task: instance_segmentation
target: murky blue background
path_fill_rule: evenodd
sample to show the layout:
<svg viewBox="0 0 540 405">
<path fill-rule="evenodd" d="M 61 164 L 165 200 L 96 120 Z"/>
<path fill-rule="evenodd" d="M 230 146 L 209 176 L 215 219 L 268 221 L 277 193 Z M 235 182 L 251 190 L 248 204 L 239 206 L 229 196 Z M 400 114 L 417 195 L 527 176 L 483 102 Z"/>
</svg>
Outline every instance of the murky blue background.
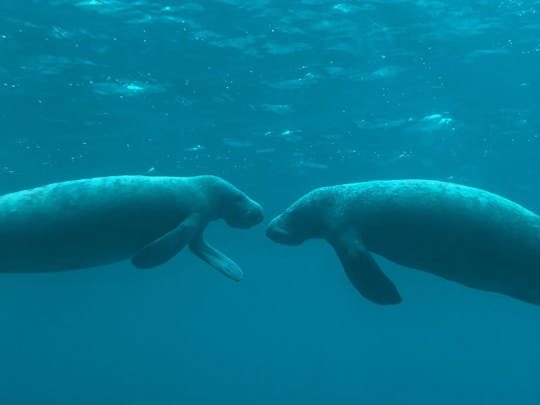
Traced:
<svg viewBox="0 0 540 405">
<path fill-rule="evenodd" d="M 265 205 L 267 220 L 313 187 L 360 180 L 416 177 L 455 181 L 492 190 L 540 212 L 540 1 L 499 0 L 453 1 L 407 0 L 330 2 L 319 0 L 222 0 L 197 2 L 134 0 L 2 0 L 0 4 L 0 193 L 61 180 L 111 174 L 221 175 Z M 540 387 L 540 308 L 502 296 L 477 291 L 383 261 L 382 266 L 402 292 L 403 305 L 381 308 L 361 298 L 347 280 L 331 248 L 318 240 L 293 248 L 275 245 L 264 237 L 264 224 L 248 231 L 233 230 L 217 222 L 206 231 L 209 240 L 240 263 L 247 277 L 240 283 L 231 282 L 185 251 L 164 267 L 140 272 L 126 263 L 105 268 L 44 275 L 0 275 L 0 404 L 418 404 L 539 404 Z"/>
</svg>

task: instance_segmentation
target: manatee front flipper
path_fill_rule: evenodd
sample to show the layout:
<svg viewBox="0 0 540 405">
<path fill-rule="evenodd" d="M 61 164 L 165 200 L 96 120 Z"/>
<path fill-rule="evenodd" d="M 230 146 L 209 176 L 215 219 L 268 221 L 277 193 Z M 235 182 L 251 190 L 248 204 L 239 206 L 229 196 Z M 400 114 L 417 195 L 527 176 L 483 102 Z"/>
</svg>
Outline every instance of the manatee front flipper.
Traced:
<svg viewBox="0 0 540 405">
<path fill-rule="evenodd" d="M 401 297 L 396 287 L 393 283 L 381 270 L 369 252 L 365 247 L 360 236 L 356 231 L 351 229 L 347 231 L 339 233 L 335 239 L 329 241 L 334 248 L 341 262 L 348 277 L 356 289 L 367 299 L 375 303 L 385 305 L 397 304 L 402 301 Z"/>
<path fill-rule="evenodd" d="M 192 239 L 190 243 L 190 248 L 193 253 L 226 276 L 236 281 L 240 281 L 243 277 L 243 273 L 239 266 L 233 261 L 213 247 L 208 244 L 204 239 L 202 233 Z"/>
<path fill-rule="evenodd" d="M 205 224 L 200 215 L 196 214 L 191 214 L 186 218 L 176 227 L 159 238 L 146 245 L 143 249 L 134 255 L 131 260 L 133 265 L 138 268 L 149 268 L 157 266 L 164 263 L 172 258 L 184 248 L 196 234 L 200 232 L 202 228 Z"/>
</svg>

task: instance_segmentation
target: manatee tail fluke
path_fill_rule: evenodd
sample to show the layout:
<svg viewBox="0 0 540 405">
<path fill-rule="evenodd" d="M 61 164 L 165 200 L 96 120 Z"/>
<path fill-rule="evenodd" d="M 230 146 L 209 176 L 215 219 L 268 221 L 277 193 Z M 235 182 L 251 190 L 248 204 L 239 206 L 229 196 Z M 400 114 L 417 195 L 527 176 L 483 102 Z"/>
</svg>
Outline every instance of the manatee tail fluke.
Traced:
<svg viewBox="0 0 540 405">
<path fill-rule="evenodd" d="M 397 288 L 389 278 L 382 272 L 374 259 L 366 248 L 357 232 L 353 230 L 345 232 L 340 232 L 339 236 L 334 240 L 330 241 L 336 252 L 350 281 L 362 296 L 375 303 L 382 305 L 393 305 L 401 303 L 402 299 Z"/>
</svg>

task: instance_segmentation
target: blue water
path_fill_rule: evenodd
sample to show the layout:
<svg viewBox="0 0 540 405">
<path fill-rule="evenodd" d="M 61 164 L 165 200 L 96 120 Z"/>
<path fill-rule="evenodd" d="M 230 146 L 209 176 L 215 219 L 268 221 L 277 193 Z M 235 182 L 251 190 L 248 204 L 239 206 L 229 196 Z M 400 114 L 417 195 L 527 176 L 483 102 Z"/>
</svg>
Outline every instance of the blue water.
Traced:
<svg viewBox="0 0 540 405">
<path fill-rule="evenodd" d="M 448 180 L 489 189 L 540 213 L 540 96 L 540 1 L 497 0 L 373 0 L 348 2 L 255 0 L 178 1 L 124 0 L 2 0 L 0 7 L 0 193 L 62 180 L 113 174 L 151 174 L 185 176 L 210 173 L 226 178 L 265 206 L 266 222 L 305 192 L 316 187 L 353 181 L 414 177 Z M 539 404 L 540 389 L 540 308 L 507 297 L 475 290 L 381 260 L 380 264 L 397 285 L 405 302 L 396 307 L 380 307 L 366 301 L 352 288 L 330 246 L 315 240 L 294 248 L 276 245 L 264 237 L 264 224 L 247 231 L 234 230 L 215 222 L 207 231 L 208 240 L 239 262 L 247 276 L 239 284 L 227 279 L 185 250 L 161 268 L 140 271 L 126 263 L 95 269 L 43 275 L 0 275 L 0 404 L 430 404 Z"/>
</svg>

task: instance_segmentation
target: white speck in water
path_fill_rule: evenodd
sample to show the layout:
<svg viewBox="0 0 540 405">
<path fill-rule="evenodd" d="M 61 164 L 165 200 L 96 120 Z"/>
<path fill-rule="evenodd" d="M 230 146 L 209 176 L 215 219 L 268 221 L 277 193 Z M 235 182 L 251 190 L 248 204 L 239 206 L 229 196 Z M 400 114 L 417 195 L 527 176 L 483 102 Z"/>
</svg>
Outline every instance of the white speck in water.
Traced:
<svg viewBox="0 0 540 405">
<path fill-rule="evenodd" d="M 127 90 L 133 91 L 135 92 L 144 90 L 144 87 L 138 85 L 133 83 L 129 84 L 127 84 L 126 87 Z"/>
</svg>

